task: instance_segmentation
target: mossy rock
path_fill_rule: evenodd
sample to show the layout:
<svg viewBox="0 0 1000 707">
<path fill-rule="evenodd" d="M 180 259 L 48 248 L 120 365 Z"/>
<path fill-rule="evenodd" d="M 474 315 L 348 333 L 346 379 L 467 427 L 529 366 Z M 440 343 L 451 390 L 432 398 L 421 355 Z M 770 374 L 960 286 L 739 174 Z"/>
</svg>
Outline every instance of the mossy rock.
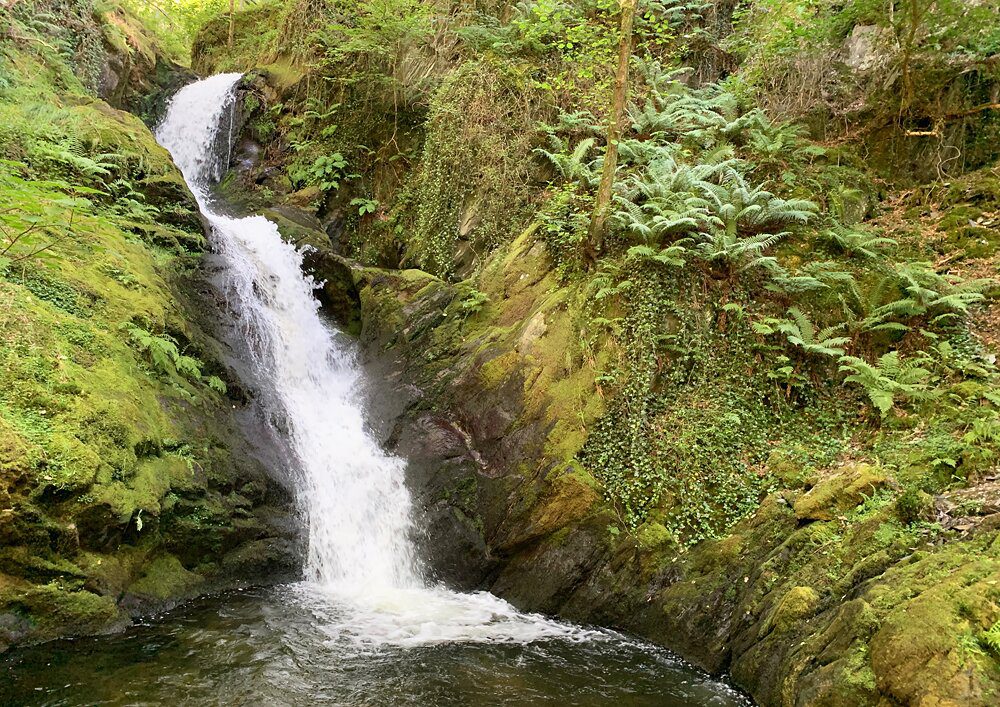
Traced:
<svg viewBox="0 0 1000 707">
<path fill-rule="evenodd" d="M 887 485 L 888 479 L 882 470 L 871 465 L 861 463 L 839 468 L 833 475 L 821 480 L 808 491 L 796 500 L 793 507 L 796 517 L 801 520 L 815 520 L 826 521 L 833 520 L 862 502 Z"/>
<path fill-rule="evenodd" d="M 674 536 L 663 524 L 653 521 L 648 521 L 641 526 L 637 531 L 636 536 L 640 547 L 645 550 L 656 550 L 661 549 L 675 542 Z"/>
<path fill-rule="evenodd" d="M 797 627 L 799 623 L 813 615 L 819 603 L 820 596 L 812 587 L 798 586 L 789 590 L 780 600 L 768 618 L 765 627 L 765 631 L 772 630 L 782 633 L 786 633 Z"/>
<path fill-rule="evenodd" d="M 174 555 L 164 555 L 154 560 L 146 566 L 141 576 L 127 587 L 127 593 L 132 597 L 139 600 L 162 602 L 190 596 L 196 588 L 205 581 L 203 576 L 186 570 Z"/>
<path fill-rule="evenodd" d="M 108 629 L 123 622 L 124 616 L 117 606 L 113 598 L 68 586 L 57 580 L 44 584 L 29 584 L 12 580 L 0 574 L 0 646 L 17 642 L 28 636 L 40 638 L 52 638 L 58 635 L 88 634 Z"/>
<path fill-rule="evenodd" d="M 585 517 L 598 501 L 600 497 L 594 488 L 593 481 L 582 475 L 582 471 L 560 475 L 552 483 L 550 493 L 540 504 L 532 523 L 532 529 L 534 533 L 547 535 L 562 527 Z"/>
</svg>

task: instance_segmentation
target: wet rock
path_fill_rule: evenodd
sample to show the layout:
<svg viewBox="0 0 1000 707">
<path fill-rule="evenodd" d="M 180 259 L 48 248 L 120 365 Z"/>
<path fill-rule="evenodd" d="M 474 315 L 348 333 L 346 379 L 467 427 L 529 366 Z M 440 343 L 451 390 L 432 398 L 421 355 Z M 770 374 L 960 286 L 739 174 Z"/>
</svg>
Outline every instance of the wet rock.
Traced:
<svg viewBox="0 0 1000 707">
<path fill-rule="evenodd" d="M 119 602 L 125 608 L 134 608 L 145 604 L 175 601 L 194 595 L 197 587 L 205 581 L 203 576 L 187 570 L 175 556 L 164 555 L 147 562 L 140 576 L 128 586 L 127 593 Z"/>
<path fill-rule="evenodd" d="M 298 579 L 301 575 L 301 563 L 298 559 L 301 549 L 292 538 L 268 537 L 247 542 L 225 555 L 222 560 L 222 569 L 229 576 L 245 580 L 252 579 L 256 582 L 290 580 Z"/>
</svg>

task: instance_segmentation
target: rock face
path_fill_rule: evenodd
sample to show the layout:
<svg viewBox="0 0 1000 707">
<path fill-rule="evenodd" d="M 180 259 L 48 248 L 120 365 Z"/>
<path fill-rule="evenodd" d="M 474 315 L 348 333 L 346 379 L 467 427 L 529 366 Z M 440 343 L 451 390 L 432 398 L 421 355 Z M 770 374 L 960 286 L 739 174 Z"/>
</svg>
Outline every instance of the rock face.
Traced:
<svg viewBox="0 0 1000 707">
<path fill-rule="evenodd" d="M 108 43 L 104 46 L 107 52 L 98 87 L 98 95 L 112 106 L 139 115 L 151 127 L 162 117 L 169 99 L 176 91 L 197 77 L 192 71 L 156 53 L 151 56 L 135 50 L 123 49 Z"/>
<path fill-rule="evenodd" d="M 604 407 L 587 364 L 565 359 L 573 293 L 548 296 L 554 289 L 541 251 L 529 230 L 489 266 L 483 282 L 499 282 L 485 310 L 470 315 L 462 310 L 467 291 L 420 272 L 367 270 L 336 257 L 338 271 L 349 267 L 358 296 L 361 337 L 371 367 L 389 387 L 382 405 L 388 445 L 410 460 L 410 479 L 424 531 L 424 552 L 436 577 L 460 587 L 489 589 L 523 609 L 550 612 L 571 619 L 620 627 L 666 645 L 714 673 L 726 671 L 762 705 L 996 704 L 1000 666 L 982 649 L 963 650 L 961 636 L 977 636 L 997 620 L 995 581 L 1000 575 L 1000 537 L 990 528 L 921 548 L 920 533 L 897 519 L 898 508 L 875 501 L 890 479 L 882 469 L 860 464 L 842 466 L 804 492 L 774 493 L 727 537 L 678 552 L 661 526 L 648 522 L 633 538 L 610 534 L 615 512 L 604 502 L 598 483 L 574 459 L 589 426 Z"/>
<path fill-rule="evenodd" d="M 845 40 L 844 49 L 844 62 L 852 71 L 861 72 L 866 72 L 885 62 L 885 56 L 879 52 L 879 43 L 882 38 L 879 29 L 872 25 L 858 25 L 853 28 L 850 36 Z"/>
</svg>

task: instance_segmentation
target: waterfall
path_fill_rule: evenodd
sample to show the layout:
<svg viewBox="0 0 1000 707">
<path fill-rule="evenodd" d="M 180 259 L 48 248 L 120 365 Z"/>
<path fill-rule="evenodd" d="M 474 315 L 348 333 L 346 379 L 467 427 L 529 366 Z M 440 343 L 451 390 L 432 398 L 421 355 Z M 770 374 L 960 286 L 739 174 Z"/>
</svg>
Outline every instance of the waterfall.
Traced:
<svg viewBox="0 0 1000 707">
<path fill-rule="evenodd" d="M 401 460 L 383 453 L 366 428 L 358 399 L 358 372 L 349 349 L 322 321 L 312 279 L 303 273 L 301 253 L 281 238 L 276 225 L 261 216 L 236 219 L 215 212 L 209 194 L 210 185 L 221 177 L 229 153 L 232 107 L 240 74 L 223 74 L 188 86 L 176 95 L 156 138 L 171 152 L 212 228 L 215 247 L 225 264 L 223 292 L 239 318 L 238 326 L 249 340 L 254 373 L 265 382 L 297 459 L 299 494 L 309 525 L 307 573 L 312 582 L 332 586 L 406 587 L 419 585 L 410 542 L 410 499 L 404 483 L 405 466 Z"/>
<path fill-rule="evenodd" d="M 253 359 L 249 364 L 255 380 L 245 382 L 260 395 L 270 414 L 281 420 L 276 429 L 286 437 L 295 456 L 297 495 L 308 524 L 308 557 L 302 594 L 310 597 L 310 610 L 325 621 L 329 632 L 361 642 L 404 645 L 451 641 L 529 641 L 556 636 L 577 640 L 603 635 L 514 610 L 509 604 L 485 592 L 462 594 L 425 584 L 420 575 L 411 542 L 411 500 L 405 484 L 405 461 L 384 452 L 368 430 L 359 390 L 360 374 L 350 339 L 332 329 L 320 316 L 314 281 L 302 272 L 302 254 L 282 239 L 276 226 L 261 215 L 238 219 L 223 214 L 211 196 L 211 187 L 225 174 L 231 149 L 233 109 L 241 74 L 222 74 L 190 84 L 174 96 L 156 138 L 173 155 L 211 228 L 211 241 L 223 264 L 221 290 Z"/>
</svg>

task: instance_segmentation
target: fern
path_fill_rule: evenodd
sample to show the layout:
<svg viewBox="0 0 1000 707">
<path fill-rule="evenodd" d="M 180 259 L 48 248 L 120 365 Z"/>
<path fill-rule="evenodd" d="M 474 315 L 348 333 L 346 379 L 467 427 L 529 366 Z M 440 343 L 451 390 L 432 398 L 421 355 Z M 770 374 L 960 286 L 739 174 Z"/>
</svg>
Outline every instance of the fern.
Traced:
<svg viewBox="0 0 1000 707">
<path fill-rule="evenodd" d="M 201 364 L 198 360 L 188 356 L 183 355 L 179 355 L 175 361 L 174 364 L 178 373 L 187 378 L 196 381 L 200 380 L 202 376 L 201 369 Z"/>
<path fill-rule="evenodd" d="M 112 176 L 112 171 L 118 167 L 112 160 L 121 156 L 107 154 L 90 157 L 80 138 L 70 135 L 63 135 L 54 140 L 37 142 L 33 146 L 32 151 L 42 159 L 56 164 L 84 177 L 93 178 L 106 178 Z"/>
<path fill-rule="evenodd" d="M 650 262 L 661 265 L 676 267 L 683 267 L 685 264 L 683 257 L 687 250 L 684 245 L 678 244 L 677 243 L 658 251 L 651 247 L 643 245 L 633 246 L 627 252 L 626 256 L 627 260 L 633 260 Z"/>
<path fill-rule="evenodd" d="M 575 134 L 580 133 L 601 133 L 603 129 L 597 124 L 597 120 L 590 111 L 582 110 L 568 113 L 560 110 L 555 124 L 540 124 L 538 129 L 552 136 L 559 133 Z"/>
<path fill-rule="evenodd" d="M 222 394 L 226 393 L 226 387 L 223 381 L 215 376 L 203 377 L 203 363 L 198 359 L 181 353 L 175 340 L 168 335 L 158 336 L 132 323 L 126 323 L 121 327 L 128 335 L 129 341 L 146 356 L 156 371 L 168 376 L 179 376 L 193 382 L 203 382 L 211 389 Z"/>
<path fill-rule="evenodd" d="M 744 238 L 727 230 L 720 230 L 701 235 L 702 240 L 693 248 L 694 254 L 700 259 L 710 263 L 719 263 L 729 270 L 736 266 L 741 272 L 757 268 L 764 269 L 775 269 L 777 264 L 774 258 L 760 256 L 763 252 L 785 237 L 788 233 L 761 234 Z"/>
<path fill-rule="evenodd" d="M 876 364 L 872 364 L 860 358 L 845 356 L 840 359 L 840 372 L 849 373 L 845 378 L 845 382 L 857 384 L 863 389 L 871 402 L 883 418 L 892 410 L 898 399 L 917 400 L 930 397 L 934 394 L 927 388 L 931 373 L 921 366 L 927 359 L 902 360 L 896 350 L 881 356 Z"/>
<path fill-rule="evenodd" d="M 771 283 L 766 286 L 769 291 L 790 294 L 812 292 L 817 302 L 825 305 L 837 303 L 841 311 L 850 319 L 854 318 L 855 314 L 862 306 L 862 295 L 853 273 L 840 268 L 837 263 L 829 261 L 819 261 L 805 264 L 796 274 L 790 274 L 783 269 L 776 269 Z"/>
<path fill-rule="evenodd" d="M 228 389 L 224 381 L 215 376 L 207 376 L 205 380 L 206 385 L 212 390 L 222 395 L 226 394 Z"/>
<path fill-rule="evenodd" d="M 774 168 L 807 162 L 826 153 L 825 149 L 808 141 L 806 137 L 807 130 L 805 126 L 788 123 L 773 123 L 759 108 L 746 115 L 749 119 L 745 121 L 746 149 L 754 155 L 762 168 Z"/>
<path fill-rule="evenodd" d="M 586 159 L 596 143 L 596 138 L 587 138 L 581 141 L 570 152 L 568 143 L 555 135 L 550 135 L 551 151 L 540 148 L 536 148 L 535 152 L 548 159 L 565 181 L 577 181 L 586 186 L 595 186 L 599 178 L 601 159 L 590 161 Z"/>
<path fill-rule="evenodd" d="M 926 317 L 931 324 L 939 324 L 965 316 L 971 307 L 985 299 L 984 291 L 995 282 L 989 279 L 963 280 L 938 274 L 928 262 L 910 262 L 897 265 L 893 272 L 883 279 L 875 289 L 873 296 L 876 302 L 881 299 L 883 303 L 873 306 L 862 302 L 862 310 L 866 310 L 866 315 L 859 324 L 860 329 L 871 332 L 886 331 L 907 331 L 911 328 L 910 321 L 919 317 Z"/>
<path fill-rule="evenodd" d="M 819 241 L 835 253 L 866 259 L 875 259 L 881 257 L 884 249 L 897 245 L 897 241 L 890 238 L 880 237 L 861 231 L 838 228 L 832 228 L 819 232 Z"/>
<path fill-rule="evenodd" d="M 809 354 L 832 357 L 842 357 L 845 353 L 844 346 L 850 342 L 850 336 L 834 336 L 844 325 L 831 326 L 818 330 L 806 314 L 796 307 L 791 307 L 788 311 L 789 318 L 785 319 L 770 318 L 754 325 L 754 329 L 759 333 L 767 335 L 779 332 L 785 335 L 788 342 Z"/>
<path fill-rule="evenodd" d="M 176 369 L 176 363 L 180 356 L 176 343 L 170 337 L 158 337 L 143 329 L 132 324 L 125 324 L 124 328 L 133 344 L 141 351 L 147 355 L 150 361 L 156 369 L 165 374 L 174 373 Z"/>
<path fill-rule="evenodd" d="M 988 651 L 992 653 L 995 658 L 1000 659 L 1000 621 L 997 621 L 987 630 L 980 633 L 979 640 L 980 644 Z"/>
<path fill-rule="evenodd" d="M 733 169 L 727 169 L 721 183 L 708 189 L 705 195 L 722 225 L 727 231 L 748 234 L 771 232 L 792 224 L 805 224 L 815 216 L 818 207 L 814 202 L 799 199 L 787 200 L 777 196 L 759 186 L 751 186 L 740 173 Z"/>
</svg>

